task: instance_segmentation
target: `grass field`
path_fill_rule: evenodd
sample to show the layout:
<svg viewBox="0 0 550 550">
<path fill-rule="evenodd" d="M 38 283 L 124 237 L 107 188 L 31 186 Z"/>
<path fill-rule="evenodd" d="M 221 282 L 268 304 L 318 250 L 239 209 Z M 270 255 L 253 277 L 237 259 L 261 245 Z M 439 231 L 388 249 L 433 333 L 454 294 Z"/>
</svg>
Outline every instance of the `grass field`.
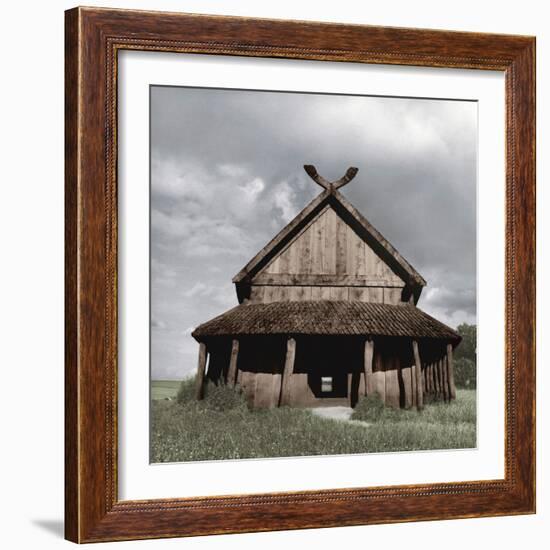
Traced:
<svg viewBox="0 0 550 550">
<path fill-rule="evenodd" d="M 174 398 L 176 395 L 181 382 L 180 380 L 152 380 L 151 383 L 151 400 L 158 400 L 170 398 Z"/>
<path fill-rule="evenodd" d="M 152 386 L 151 462 L 177 462 L 184 461 L 362 453 L 441 449 L 473 448 L 476 444 L 476 409 L 475 390 L 457 390 L 457 400 L 449 405 L 439 402 L 427 406 L 424 411 L 384 409 L 371 423 L 345 422 L 319 417 L 306 410 L 283 407 L 277 409 L 253 411 L 248 409 L 243 399 L 232 397 L 227 401 L 223 391 L 214 390 L 211 396 L 200 402 L 192 400 L 192 385 L 191 380 L 180 398 L 166 401 L 164 397 L 176 397 L 179 383 L 172 381 L 155 381 Z"/>
</svg>

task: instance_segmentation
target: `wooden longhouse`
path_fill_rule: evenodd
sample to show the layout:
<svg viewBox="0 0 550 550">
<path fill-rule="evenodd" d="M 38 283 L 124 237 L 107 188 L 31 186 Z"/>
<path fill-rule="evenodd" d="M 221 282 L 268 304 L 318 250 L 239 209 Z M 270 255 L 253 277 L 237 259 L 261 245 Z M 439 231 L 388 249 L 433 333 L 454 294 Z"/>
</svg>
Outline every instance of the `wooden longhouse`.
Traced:
<svg viewBox="0 0 550 550">
<path fill-rule="evenodd" d="M 453 372 L 453 350 L 461 339 L 457 332 L 420 310 L 416 305 L 426 281 L 338 190 L 356 176 L 357 168 L 350 168 L 339 181 L 330 182 L 321 177 L 313 166 L 306 165 L 306 173 L 324 189 L 234 277 L 239 305 L 195 328 L 192 336 L 200 343 L 196 398 L 203 398 L 205 376 L 214 382 L 225 381 L 230 385 L 239 384 L 252 407 L 259 408 L 286 405 L 301 407 L 340 405 L 354 406 L 361 395 L 376 393 L 390 406 L 422 408 L 426 394 L 449 401 L 456 396 Z"/>
</svg>

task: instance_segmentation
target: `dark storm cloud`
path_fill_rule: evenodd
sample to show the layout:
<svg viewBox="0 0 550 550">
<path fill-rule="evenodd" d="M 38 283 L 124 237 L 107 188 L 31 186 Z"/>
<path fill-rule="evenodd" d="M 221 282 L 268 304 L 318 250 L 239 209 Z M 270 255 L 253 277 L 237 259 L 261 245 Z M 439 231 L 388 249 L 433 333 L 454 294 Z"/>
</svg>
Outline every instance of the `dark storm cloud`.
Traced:
<svg viewBox="0 0 550 550">
<path fill-rule="evenodd" d="M 419 305 L 429 313 L 453 326 L 465 321 L 476 322 L 476 186 L 477 104 L 466 102 L 154 87 L 151 94 L 152 242 L 152 314 L 156 324 L 152 339 L 153 377 L 179 377 L 195 368 L 195 345 L 190 333 L 195 325 L 237 304 L 231 277 L 321 190 L 304 173 L 301 165 L 312 162 L 327 179 L 338 179 L 350 165 L 359 166 L 359 176 L 342 191 L 350 200 L 415 267 L 429 281 Z"/>
</svg>

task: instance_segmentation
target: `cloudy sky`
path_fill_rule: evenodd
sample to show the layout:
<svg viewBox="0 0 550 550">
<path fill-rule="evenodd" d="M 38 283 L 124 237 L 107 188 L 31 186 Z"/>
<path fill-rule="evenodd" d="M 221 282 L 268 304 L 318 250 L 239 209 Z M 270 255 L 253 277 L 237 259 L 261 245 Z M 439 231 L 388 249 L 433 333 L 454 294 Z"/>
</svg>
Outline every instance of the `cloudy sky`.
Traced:
<svg viewBox="0 0 550 550">
<path fill-rule="evenodd" d="M 196 370 L 197 346 L 190 334 L 194 327 L 238 303 L 231 278 L 321 190 L 303 171 L 303 164 L 315 164 L 320 174 L 331 180 L 341 177 L 349 166 L 358 166 L 358 176 L 341 191 L 428 281 L 418 305 L 427 312 L 453 327 L 463 322 L 476 322 L 476 218 L 477 106 L 474 102 L 168 87 L 153 86 L 151 92 L 151 359 L 153 379 L 180 378 Z"/>
</svg>

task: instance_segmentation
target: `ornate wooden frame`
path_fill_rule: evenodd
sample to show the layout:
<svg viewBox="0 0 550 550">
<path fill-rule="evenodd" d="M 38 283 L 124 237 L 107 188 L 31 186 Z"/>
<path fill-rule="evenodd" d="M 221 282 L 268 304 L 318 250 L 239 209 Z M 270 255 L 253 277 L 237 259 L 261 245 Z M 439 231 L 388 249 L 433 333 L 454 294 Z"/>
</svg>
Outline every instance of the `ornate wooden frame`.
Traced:
<svg viewBox="0 0 550 550">
<path fill-rule="evenodd" d="M 535 509 L 535 41 L 533 37 L 242 18 L 84 8 L 66 11 L 66 399 L 66 538 L 76 542 L 85 542 L 366 524 L 533 513 Z M 117 140 L 117 52 L 122 49 L 270 57 L 480 69 L 504 71 L 506 86 L 506 405 L 505 478 L 470 482 L 243 495 L 139 501 L 119 501 L 117 494 Z"/>
</svg>

